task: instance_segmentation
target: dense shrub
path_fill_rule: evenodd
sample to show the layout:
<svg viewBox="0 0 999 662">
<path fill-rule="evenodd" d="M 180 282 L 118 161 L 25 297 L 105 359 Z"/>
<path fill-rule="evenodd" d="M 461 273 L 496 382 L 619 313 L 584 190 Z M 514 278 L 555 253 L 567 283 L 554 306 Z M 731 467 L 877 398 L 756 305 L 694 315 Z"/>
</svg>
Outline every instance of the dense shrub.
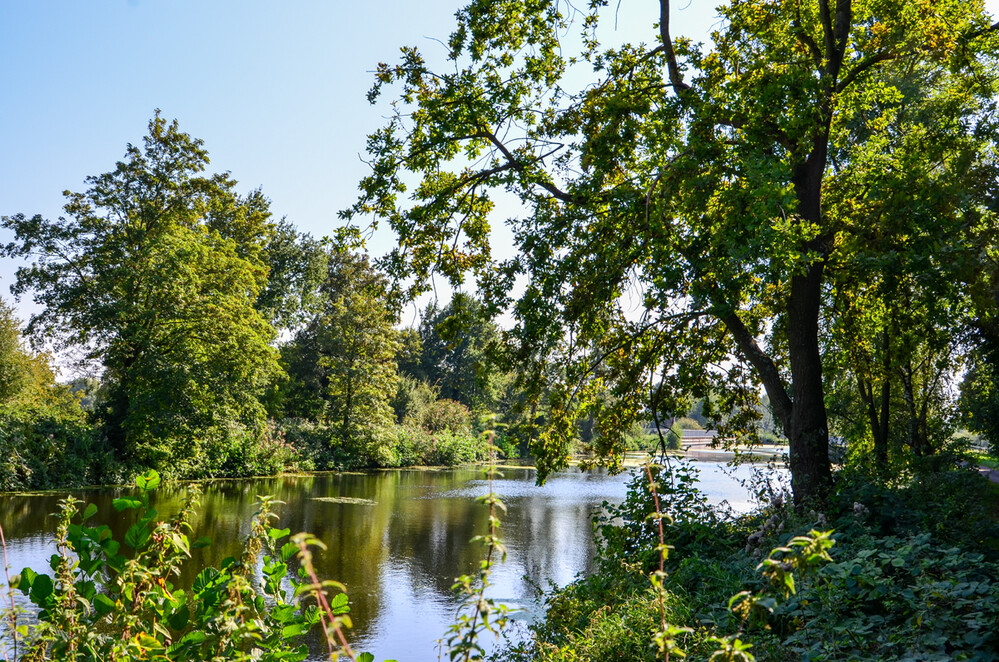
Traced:
<svg viewBox="0 0 999 662">
<path fill-rule="evenodd" d="M 396 422 L 401 424 L 410 419 L 418 418 L 423 410 L 428 407 L 439 398 L 439 388 L 424 381 L 407 375 L 400 375 L 396 389 L 396 394 L 391 402 L 396 418 Z"/>
<path fill-rule="evenodd" d="M 994 660 L 999 647 L 999 564 L 985 562 L 983 555 L 941 543 L 926 533 L 914 536 L 863 537 L 852 542 L 836 562 L 820 570 L 819 578 L 778 610 L 778 617 L 791 631 L 784 644 L 802 660 L 850 659 L 857 660 Z"/>
<path fill-rule="evenodd" d="M 696 468 L 679 462 L 672 470 L 654 469 L 669 552 L 665 567 L 663 613 L 670 624 L 689 627 L 678 642 L 694 660 L 710 657 L 721 633 L 737 631 L 753 643 L 752 653 L 760 660 L 994 660 L 999 642 L 999 539 L 996 489 L 971 471 L 915 468 L 908 484 L 892 487 L 872 482 L 859 473 L 843 474 L 825 512 L 796 512 L 778 500 L 764 510 L 731 520 L 710 509 L 696 488 Z M 546 619 L 534 627 L 535 640 L 511 652 L 511 659 L 574 662 L 621 659 L 661 659 L 652 641 L 660 608 L 647 578 L 658 569 L 658 523 L 647 477 L 640 474 L 631 482 L 626 500 L 597 519 L 598 572 L 548 595 Z M 832 562 L 795 581 L 796 593 L 783 600 L 758 602 L 764 608 L 753 615 L 733 613 L 729 599 L 736 591 L 758 591 L 763 585 L 754 570 L 770 548 L 788 544 L 792 537 L 819 525 L 837 530 Z"/>
<path fill-rule="evenodd" d="M 681 429 L 688 430 L 703 430 L 703 425 L 695 419 L 688 417 L 683 417 L 676 419 L 675 424 L 679 425 Z"/>
<path fill-rule="evenodd" d="M 457 433 L 446 430 L 435 433 L 431 433 L 421 428 L 403 425 L 395 428 L 397 466 L 437 465 L 452 466 L 471 463 L 483 460 L 487 454 L 487 447 L 485 441 L 467 432 Z"/>
<path fill-rule="evenodd" d="M 454 400 L 442 399 L 429 403 L 413 416 L 410 422 L 431 433 L 435 433 L 445 431 L 457 434 L 471 432 L 472 412 L 468 407 Z"/>
<path fill-rule="evenodd" d="M 88 485 L 113 481 L 118 478 L 117 469 L 110 453 L 97 432 L 80 417 L 65 417 L 52 412 L 23 410 L 18 412 L 0 411 L 0 491 L 12 491 Z"/>
</svg>

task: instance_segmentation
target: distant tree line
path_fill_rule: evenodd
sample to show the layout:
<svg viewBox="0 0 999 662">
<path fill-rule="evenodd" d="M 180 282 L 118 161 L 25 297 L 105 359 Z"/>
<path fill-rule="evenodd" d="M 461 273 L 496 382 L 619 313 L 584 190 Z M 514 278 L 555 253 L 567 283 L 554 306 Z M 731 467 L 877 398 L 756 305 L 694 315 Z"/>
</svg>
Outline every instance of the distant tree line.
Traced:
<svg viewBox="0 0 999 662">
<path fill-rule="evenodd" d="M 76 368 L 94 374 L 65 386 L 55 380 L 51 355 L 29 348 L 10 307 L 0 304 L 0 489 L 20 489 L 119 481 L 151 467 L 170 477 L 240 476 L 294 469 L 462 463 L 483 458 L 485 446 L 479 434 L 507 409 L 509 379 L 486 357 L 502 343 L 500 329 L 486 320 L 475 298 L 459 293 L 446 307 L 430 303 L 416 329 L 397 329 L 399 307 L 385 275 L 348 241 L 317 240 L 272 217 L 268 201 L 259 190 L 241 196 L 230 174 L 207 174 L 208 155 L 201 143 L 156 114 L 141 147 L 131 145 L 112 171 L 88 178 L 84 193 L 66 193 L 65 215 L 55 220 L 19 214 L 1 219 L 16 239 L 2 248 L 3 255 L 27 260 L 11 290 L 19 297 L 30 294 L 43 308 L 28 321 L 24 334 L 36 347 L 83 357 Z"/>
<path fill-rule="evenodd" d="M 566 448 L 619 463 L 621 449 L 654 447 L 638 423 L 689 418 L 704 426 L 779 442 L 788 432 L 768 397 L 755 388 L 742 362 L 732 363 L 722 384 L 682 369 L 652 373 L 655 388 L 633 390 L 638 345 L 598 318 L 569 355 L 545 364 L 534 341 L 553 330 L 521 324 L 507 332 L 496 326 L 497 301 L 459 292 L 446 304 L 428 303 L 415 329 L 397 327 L 404 293 L 389 276 L 396 254 L 373 262 L 346 227 L 333 238 L 314 239 L 284 219 L 274 220 L 262 191 L 239 194 L 229 173 L 209 174 L 205 146 L 156 113 L 141 146 L 130 145 L 112 171 L 87 178 L 84 193 L 66 192 L 65 215 L 54 220 L 20 214 L 1 218 L 16 238 L 0 250 L 4 256 L 26 260 L 11 290 L 16 297 L 30 295 L 42 309 L 28 320 L 24 333 L 33 348 L 81 356 L 78 368 L 92 375 L 66 386 L 56 382 L 49 354 L 28 348 L 9 306 L 0 307 L 0 490 L 120 481 L 151 467 L 170 477 L 241 476 L 300 469 L 468 463 L 484 456 L 483 431 L 491 429 L 506 456 L 536 455 L 542 473 L 561 467 Z M 896 264 L 899 276 L 851 262 L 822 294 L 832 314 L 819 326 L 830 434 L 851 440 L 854 454 L 882 472 L 895 460 L 936 454 L 960 426 L 981 434 L 994 444 L 999 435 L 995 269 L 988 253 L 960 253 L 961 280 L 945 269 L 919 274 Z M 515 310 L 524 320 L 544 312 L 524 299 Z M 914 247 L 893 260 L 917 262 L 930 248 Z"/>
</svg>

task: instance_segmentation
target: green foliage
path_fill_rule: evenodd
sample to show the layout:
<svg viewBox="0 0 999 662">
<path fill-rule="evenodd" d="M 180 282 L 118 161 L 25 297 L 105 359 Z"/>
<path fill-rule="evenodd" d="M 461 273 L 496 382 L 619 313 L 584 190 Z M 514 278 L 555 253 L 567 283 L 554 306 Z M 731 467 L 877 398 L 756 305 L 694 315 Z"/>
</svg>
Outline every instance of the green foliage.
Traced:
<svg viewBox="0 0 999 662">
<path fill-rule="evenodd" d="M 509 310 L 524 384 L 555 391 L 549 432 L 534 439 L 542 476 L 568 462 L 572 422 L 589 412 L 586 384 L 599 363 L 620 407 L 603 411 L 608 423 L 627 429 L 640 405 L 651 404 L 665 417 L 683 410 L 687 399 L 713 392 L 723 399 L 723 410 L 753 410 L 762 384 L 789 443 L 795 499 L 821 498 L 831 486 L 820 338 L 838 313 L 828 293 L 873 273 L 927 293 L 937 281 L 954 285 L 931 312 L 952 321 L 961 316 L 951 296 L 975 269 L 966 269 L 993 241 L 995 76 L 991 74 L 999 44 L 980 3 L 938 1 L 930 13 L 916 0 L 843 4 L 751 1 L 725 3 L 711 40 L 702 45 L 671 34 L 669 1 L 643 41 L 607 47 L 598 38 L 615 13 L 604 0 L 594 1 L 586 11 L 554 2 L 469 0 L 448 42 L 448 66 L 435 70 L 416 48 L 404 48 L 400 63 L 380 64 L 370 99 L 392 90 L 398 97 L 386 126 L 369 137 L 372 173 L 361 181 L 362 194 L 345 218 L 377 218 L 398 233 L 400 245 L 385 262 L 392 276 L 411 279 L 413 292 L 427 289 L 431 272 L 443 273 L 456 289 L 473 277 L 489 312 Z M 513 259 L 497 260 L 490 244 L 496 206 L 513 194 L 522 205 L 503 217 L 518 250 Z M 609 431 L 599 452 L 620 453 L 624 446 Z M 730 428 L 752 428 L 756 414 L 729 420 Z M 640 316 L 634 313 L 628 292 L 640 292 Z M 577 25 L 581 32 L 575 42 L 565 34 Z M 913 295 L 909 311 L 926 300 Z"/>
<path fill-rule="evenodd" d="M 702 423 L 691 417 L 681 417 L 676 419 L 675 423 L 683 430 L 700 430 L 704 429 Z"/>
<path fill-rule="evenodd" d="M 424 429 L 405 425 L 395 427 L 395 449 L 398 466 L 453 466 L 481 462 L 486 458 L 488 445 L 480 438 L 467 432 L 452 432 L 446 429 L 432 434 Z"/>
<path fill-rule="evenodd" d="M 999 618 L 999 564 L 985 561 L 984 556 L 934 540 L 930 533 L 906 537 L 861 538 L 853 543 L 849 552 L 819 571 L 819 580 L 778 609 L 780 617 L 795 625 L 795 631 L 783 642 L 798 659 L 907 660 L 989 660 L 999 648 L 999 637 L 994 626 Z"/>
<path fill-rule="evenodd" d="M 497 368 L 494 355 L 500 348 L 500 332 L 498 327 L 487 319 L 481 301 L 459 291 L 446 306 L 440 307 L 433 303 L 429 305 L 422 315 L 419 328 L 419 355 L 401 363 L 400 369 L 436 387 L 441 397 L 458 401 L 477 412 L 494 410 L 498 405 L 505 383 L 510 380 Z"/>
<path fill-rule="evenodd" d="M 342 246 L 330 251 L 327 268 L 318 297 L 317 311 L 308 322 L 282 350 L 282 360 L 291 378 L 282 405 L 284 416 L 311 419 L 332 427 L 339 441 L 358 455 L 364 454 L 377 430 L 389 425 L 393 418 L 391 399 L 396 392 L 397 372 L 395 359 L 398 348 L 397 333 L 394 329 L 395 315 L 385 301 L 387 284 L 385 278 L 368 264 L 367 256 L 352 253 Z"/>
<path fill-rule="evenodd" d="M 113 464 L 106 446 L 86 420 L 77 399 L 68 387 L 57 383 L 47 355 L 31 353 L 23 344 L 18 323 L 10 309 L 0 299 L 0 491 L 37 489 L 94 484 L 114 477 Z"/>
<path fill-rule="evenodd" d="M 30 292 L 43 308 L 28 324 L 28 332 L 38 341 L 52 340 L 61 348 L 80 348 L 103 365 L 107 396 L 98 415 L 118 460 L 131 468 L 157 466 L 170 473 L 179 461 L 195 459 L 202 436 L 233 421 L 252 426 L 263 422 L 263 411 L 257 398 L 276 366 L 272 327 L 253 306 L 267 278 L 266 246 L 273 229 L 266 200 L 258 190 L 242 198 L 228 174 L 202 175 L 209 161 L 202 144 L 156 114 L 141 147 L 129 145 L 124 158 L 111 172 L 87 178 L 87 192 L 66 194 L 65 216 L 55 221 L 21 215 L 3 218 L 3 225 L 16 233 L 16 240 L 3 248 L 5 255 L 34 258 L 31 266 L 19 268 L 15 294 Z"/>
<path fill-rule="evenodd" d="M 411 417 L 406 422 L 414 424 L 431 433 L 445 431 L 457 434 L 467 434 L 471 431 L 472 414 L 468 407 L 458 401 L 447 399 L 440 399 L 429 403 Z"/>
<path fill-rule="evenodd" d="M 401 373 L 398 382 L 396 395 L 391 402 L 396 415 L 396 423 L 402 424 L 408 420 L 418 420 L 422 415 L 423 411 L 439 398 L 439 389 L 423 381 Z"/>
<path fill-rule="evenodd" d="M 0 298 L 0 403 L 4 403 L 10 400 L 21 392 L 27 384 L 29 372 L 28 357 L 24 351 L 21 341 L 20 326 L 11 309 L 4 301 Z"/>
<path fill-rule="evenodd" d="M 985 660 L 994 658 L 999 581 L 999 522 L 996 517 L 997 492 L 971 470 L 919 470 L 905 484 L 891 488 L 855 472 L 843 474 L 826 513 L 796 513 L 780 504 L 733 521 L 705 512 L 703 497 L 697 494 L 691 467 L 673 464 L 670 471 L 653 469 L 655 491 L 650 490 L 648 476 L 635 476 L 626 501 L 597 520 L 598 571 L 548 595 L 546 619 L 534 628 L 535 641 L 512 652 L 516 660 L 541 660 L 664 659 L 655 636 L 698 659 L 750 661 L 756 659 L 849 660 Z M 816 526 L 837 528 L 835 548 L 829 532 L 808 531 Z"/>
<path fill-rule="evenodd" d="M 116 464 L 110 450 L 93 427 L 79 417 L 68 417 L 41 410 L 23 410 L 19 411 L 0 411 L 0 492 L 60 488 L 100 484 L 119 478 Z"/>
<path fill-rule="evenodd" d="M 694 659 L 754 661 L 754 653 L 781 659 L 780 645 L 769 629 L 782 623 L 779 608 L 831 560 L 832 532 L 809 531 L 806 535 L 785 537 L 759 565 L 734 548 L 747 526 L 717 516 L 696 489 L 696 472 L 689 463 L 672 461 L 666 466 L 648 466 L 631 482 L 627 500 L 618 507 L 605 507 L 605 513 L 596 517 L 599 571 L 548 595 L 546 619 L 534 627 L 535 640 L 512 651 L 517 660 L 574 661 L 613 659 L 658 660 L 692 655 Z"/>
<path fill-rule="evenodd" d="M 299 638 L 321 622 L 333 655 L 344 643 L 342 627 L 349 627 L 348 602 L 340 584 L 318 580 L 312 570 L 309 547 L 320 543 L 304 534 L 282 543 L 290 532 L 271 528 L 273 500 L 263 497 L 253 519 L 241 558 L 224 559 L 219 567 L 202 568 L 188 591 L 173 585 L 193 548 L 210 544 L 206 539 L 190 540 L 191 521 L 199 494 L 194 488 L 180 512 L 171 521 L 160 521 L 148 498 L 161 482 L 158 473 L 150 471 L 137 477 L 138 495 L 118 498 L 113 504 L 116 511 L 134 513 L 133 523 L 121 540 L 115 540 L 108 526 L 88 524 L 98 509 L 91 505 L 80 515 L 77 499 L 63 499 L 56 539 L 58 553 L 51 558 L 52 577 L 26 569 L 12 580 L 38 609 L 38 624 L 28 633 L 19 633 L 24 660 L 64 659 L 87 660 L 132 659 L 189 660 L 207 659 L 293 661 L 306 659 L 309 651 Z M 263 573 L 258 583 L 252 576 L 259 561 Z M 288 566 L 296 557 L 300 569 L 296 575 Z"/>
<path fill-rule="evenodd" d="M 999 455 L 999 391 L 996 376 L 999 371 L 995 362 L 988 359 L 993 355 L 980 352 L 975 354 L 961 385 L 960 403 L 964 421 L 968 428 L 983 435 L 989 443 L 989 448 L 993 455 Z"/>
</svg>

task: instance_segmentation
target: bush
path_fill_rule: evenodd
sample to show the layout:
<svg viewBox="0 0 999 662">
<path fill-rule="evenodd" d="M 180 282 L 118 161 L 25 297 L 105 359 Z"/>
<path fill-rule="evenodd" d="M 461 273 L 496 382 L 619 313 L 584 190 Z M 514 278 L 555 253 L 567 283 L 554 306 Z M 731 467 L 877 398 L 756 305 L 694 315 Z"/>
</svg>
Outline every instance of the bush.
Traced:
<svg viewBox="0 0 999 662">
<path fill-rule="evenodd" d="M 79 417 L 67 418 L 43 411 L 23 410 L 19 412 L 0 411 L 0 491 L 10 491 L 82 486 L 114 481 L 119 472 L 110 452 L 97 432 Z"/>
<path fill-rule="evenodd" d="M 440 391 L 439 387 L 427 383 L 422 380 L 405 375 L 400 375 L 397 385 L 396 395 L 391 402 L 396 418 L 396 423 L 402 424 L 409 420 L 419 417 L 422 411 L 428 407 L 438 399 Z"/>
<path fill-rule="evenodd" d="M 327 425 L 300 418 L 289 418 L 281 420 L 278 424 L 278 428 L 284 435 L 285 441 L 297 450 L 301 456 L 308 459 L 316 470 L 329 470 L 342 467 L 351 466 L 351 458 L 345 450 L 341 440 L 336 435 L 332 427 Z"/>
<path fill-rule="evenodd" d="M 990 660 L 999 649 L 999 634 L 994 625 L 999 622 L 999 565 L 985 561 L 982 554 L 968 552 L 934 540 L 928 533 L 912 536 L 865 537 L 851 543 L 849 553 L 819 571 L 820 579 L 780 608 L 777 616 L 796 628 L 784 643 L 803 660 L 832 659 L 871 660 Z"/>
<path fill-rule="evenodd" d="M 681 429 L 688 430 L 702 430 L 703 428 L 699 421 L 689 417 L 682 417 L 675 420 L 675 425 L 679 425 Z"/>
<path fill-rule="evenodd" d="M 467 434 L 471 431 L 472 415 L 471 410 L 463 404 L 454 400 L 442 399 L 433 402 L 422 408 L 411 421 L 431 434 L 445 431 L 455 434 Z"/>
<path fill-rule="evenodd" d="M 421 428 L 403 425 L 394 427 L 395 440 L 394 455 L 397 464 L 384 466 L 453 466 L 475 462 L 485 459 L 487 452 L 487 446 L 483 440 L 469 433 L 455 433 L 445 430 L 433 434 Z"/>
</svg>

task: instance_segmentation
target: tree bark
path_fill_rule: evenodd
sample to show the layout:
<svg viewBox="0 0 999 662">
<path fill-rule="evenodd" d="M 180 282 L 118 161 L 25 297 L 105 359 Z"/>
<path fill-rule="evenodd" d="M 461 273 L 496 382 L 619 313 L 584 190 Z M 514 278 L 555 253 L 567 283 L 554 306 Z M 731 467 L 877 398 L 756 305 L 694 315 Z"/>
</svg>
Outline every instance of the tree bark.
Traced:
<svg viewBox="0 0 999 662">
<path fill-rule="evenodd" d="M 821 302 L 821 288 L 824 262 L 816 262 L 809 267 L 805 274 L 793 277 L 788 305 L 788 343 L 791 377 L 791 398 L 793 403 L 789 424 L 785 431 L 789 441 L 793 496 L 796 503 L 815 500 L 822 502 L 832 486 L 827 420 L 822 379 L 822 363 L 819 349 L 818 334 L 819 309 Z"/>
</svg>

